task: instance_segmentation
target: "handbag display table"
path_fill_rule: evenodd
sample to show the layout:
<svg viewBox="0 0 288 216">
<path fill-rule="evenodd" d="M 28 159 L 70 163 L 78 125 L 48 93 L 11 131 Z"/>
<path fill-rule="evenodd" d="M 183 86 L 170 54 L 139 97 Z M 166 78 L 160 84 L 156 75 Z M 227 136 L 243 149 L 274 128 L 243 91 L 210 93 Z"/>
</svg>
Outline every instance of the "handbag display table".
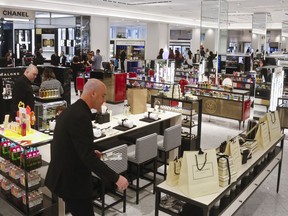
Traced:
<svg viewBox="0 0 288 216">
<path fill-rule="evenodd" d="M 155 216 L 159 216 L 159 211 L 162 211 L 168 214 L 173 215 L 178 215 L 170 210 L 160 206 L 161 194 L 166 194 L 175 197 L 175 199 L 180 200 L 202 209 L 204 216 L 209 216 L 211 212 L 214 205 L 218 202 L 237 185 L 237 182 L 242 181 L 255 169 L 262 163 L 262 167 L 261 171 L 251 179 L 248 183 L 230 202 L 230 203 L 223 207 L 219 213 L 219 215 L 225 215 L 230 216 L 238 210 L 241 206 L 254 192 L 274 169 L 278 164 L 277 191 L 278 194 L 280 181 L 282 163 L 284 140 L 285 135 L 282 135 L 280 138 L 267 148 L 263 150 L 259 148 L 252 156 L 252 158 L 247 161 L 247 163 L 242 165 L 242 169 L 237 174 L 237 180 L 233 182 L 228 186 L 224 187 L 220 187 L 220 191 L 217 193 L 205 196 L 198 197 L 193 199 L 188 197 L 183 194 L 177 186 L 173 187 L 169 186 L 164 182 L 156 186 L 155 212 Z"/>
</svg>

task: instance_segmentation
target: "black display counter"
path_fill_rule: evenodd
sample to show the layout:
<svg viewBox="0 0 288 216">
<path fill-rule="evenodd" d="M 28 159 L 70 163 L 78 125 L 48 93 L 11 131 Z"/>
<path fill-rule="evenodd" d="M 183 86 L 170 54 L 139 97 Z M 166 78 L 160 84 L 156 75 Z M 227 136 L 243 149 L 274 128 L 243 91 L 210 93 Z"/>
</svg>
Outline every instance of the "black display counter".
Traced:
<svg viewBox="0 0 288 216">
<path fill-rule="evenodd" d="M 37 77 L 34 82 L 34 85 L 39 86 L 40 86 L 42 78 L 42 73 L 44 69 L 47 70 L 52 70 L 55 74 L 56 77 L 61 83 L 64 91 L 63 98 L 67 103 L 68 107 L 71 103 L 71 92 L 70 79 L 69 72 L 70 68 L 48 65 L 44 65 L 42 66 L 37 66 L 38 70 L 38 74 Z M 27 67 L 21 66 L 19 67 L 0 67 L 0 81 L 1 83 L 0 87 L 1 95 L 5 86 L 1 87 L 6 83 L 11 83 L 12 87 L 15 80 L 21 75 L 22 75 Z M 7 95 L 6 97 L 5 95 L 1 97 L 0 104 L 1 109 L 0 110 L 0 122 L 3 122 L 4 116 L 4 115 L 9 113 L 10 106 L 11 102 L 11 95 Z"/>
</svg>

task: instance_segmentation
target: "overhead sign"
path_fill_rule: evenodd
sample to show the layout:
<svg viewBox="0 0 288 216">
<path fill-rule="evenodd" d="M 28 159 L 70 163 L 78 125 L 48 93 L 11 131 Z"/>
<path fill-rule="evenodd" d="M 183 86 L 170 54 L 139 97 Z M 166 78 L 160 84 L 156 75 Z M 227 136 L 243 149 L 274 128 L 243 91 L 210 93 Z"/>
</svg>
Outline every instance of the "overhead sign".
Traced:
<svg viewBox="0 0 288 216">
<path fill-rule="evenodd" d="M 0 8 L 0 17 L 3 18 L 12 18 L 23 19 L 27 19 L 34 20 L 35 18 L 35 11 L 28 10 L 12 9 L 4 9 Z"/>
</svg>

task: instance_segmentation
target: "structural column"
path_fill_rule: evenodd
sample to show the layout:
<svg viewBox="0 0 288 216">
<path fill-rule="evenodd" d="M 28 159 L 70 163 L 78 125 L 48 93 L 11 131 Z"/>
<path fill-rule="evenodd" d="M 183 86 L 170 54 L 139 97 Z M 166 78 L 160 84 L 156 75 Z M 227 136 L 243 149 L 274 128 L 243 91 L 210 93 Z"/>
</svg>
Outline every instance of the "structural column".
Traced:
<svg viewBox="0 0 288 216">
<path fill-rule="evenodd" d="M 91 48 L 95 53 L 97 49 L 100 49 L 100 53 L 102 56 L 102 60 L 104 61 L 108 61 L 109 59 L 110 38 L 110 27 L 109 18 L 107 17 L 95 16 L 91 16 L 90 29 L 90 40 Z"/>
<path fill-rule="evenodd" d="M 147 39 L 145 45 L 145 59 L 156 59 L 157 56 L 159 52 L 160 47 L 161 48 L 169 50 L 170 32 L 169 24 L 159 23 L 148 23 L 147 26 Z"/>
</svg>

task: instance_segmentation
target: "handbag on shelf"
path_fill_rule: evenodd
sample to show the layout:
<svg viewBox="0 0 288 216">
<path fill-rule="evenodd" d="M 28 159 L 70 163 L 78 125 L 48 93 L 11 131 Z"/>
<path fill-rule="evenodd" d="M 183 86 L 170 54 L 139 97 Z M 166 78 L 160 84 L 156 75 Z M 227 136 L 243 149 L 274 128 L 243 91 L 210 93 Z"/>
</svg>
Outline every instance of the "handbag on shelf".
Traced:
<svg viewBox="0 0 288 216">
<path fill-rule="evenodd" d="M 270 112 L 266 113 L 266 114 L 268 125 L 269 132 L 270 136 L 270 140 L 273 142 L 277 140 L 281 137 L 281 129 L 279 117 L 278 111 L 273 111 L 275 112 Z"/>
<path fill-rule="evenodd" d="M 233 163 L 237 172 L 238 171 L 241 169 L 242 163 L 242 157 L 240 147 L 239 139 L 240 138 L 236 137 L 233 139 L 228 141 L 227 146 L 226 144 L 225 154 L 231 156 L 233 160 Z"/>
<path fill-rule="evenodd" d="M 179 158 L 178 160 L 177 156 L 174 160 L 169 162 L 169 166 L 167 172 L 166 180 L 166 184 L 170 186 L 176 186 L 178 184 L 178 180 L 179 180 L 181 166 L 182 158 Z"/>
<path fill-rule="evenodd" d="M 210 150 L 189 151 L 185 151 L 183 156 L 178 184 L 179 189 L 187 196 L 191 198 L 217 193 L 219 190 L 218 167 L 216 153 L 216 149 L 208 149 Z"/>
<path fill-rule="evenodd" d="M 264 149 L 270 146 L 271 142 L 270 143 L 270 138 L 268 124 L 266 117 L 259 119 L 258 131 L 257 129 L 257 131 L 255 139 L 256 139 L 258 147 L 261 149 Z"/>
</svg>

